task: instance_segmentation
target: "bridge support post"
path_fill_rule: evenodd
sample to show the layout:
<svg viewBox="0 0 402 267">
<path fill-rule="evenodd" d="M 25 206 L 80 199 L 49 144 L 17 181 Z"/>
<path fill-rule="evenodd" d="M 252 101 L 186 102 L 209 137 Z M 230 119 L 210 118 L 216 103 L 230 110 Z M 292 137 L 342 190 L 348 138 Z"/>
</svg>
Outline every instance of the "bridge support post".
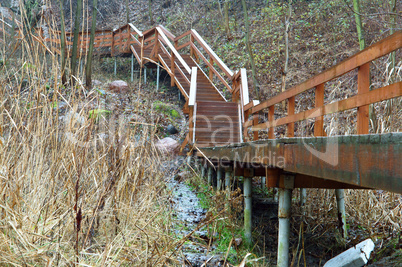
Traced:
<svg viewBox="0 0 402 267">
<path fill-rule="evenodd" d="M 116 57 L 114 57 L 114 76 L 116 76 L 117 72 L 117 64 Z"/>
<path fill-rule="evenodd" d="M 231 196 L 230 188 L 232 173 L 232 169 L 230 168 L 229 170 L 229 168 L 225 170 L 225 184 L 226 196 L 227 200 L 226 207 L 227 212 L 231 211 L 230 210 L 230 194 Z"/>
<path fill-rule="evenodd" d="M 244 177 L 244 226 L 245 238 L 247 243 L 250 244 L 252 243 L 252 177 Z"/>
<path fill-rule="evenodd" d="M 279 226 L 278 240 L 278 244 L 277 267 L 289 267 L 289 241 L 290 223 L 291 203 L 292 189 L 284 189 L 280 188 L 279 191 L 279 206 L 278 210 Z"/>
<path fill-rule="evenodd" d="M 146 76 L 147 72 L 147 70 L 145 66 L 144 68 L 144 84 L 148 83 L 147 82 Z"/>
<path fill-rule="evenodd" d="M 134 76 L 134 56 L 132 53 L 131 58 L 131 82 L 133 82 Z"/>
<path fill-rule="evenodd" d="M 345 203 L 344 200 L 344 189 L 335 189 L 336 198 L 337 202 L 338 212 L 338 217 L 340 228 L 341 233 L 344 239 L 345 238 L 346 240 L 347 236 L 346 217 Z"/>
<path fill-rule="evenodd" d="M 201 178 L 204 178 L 205 176 L 205 165 L 203 161 L 201 163 Z"/>
<path fill-rule="evenodd" d="M 264 189 L 266 188 L 266 176 L 261 176 L 261 188 Z"/>
<path fill-rule="evenodd" d="M 159 82 L 160 70 L 160 66 L 161 65 L 157 64 L 157 79 L 156 83 L 157 83 L 156 87 L 156 91 L 159 91 Z"/>
<path fill-rule="evenodd" d="M 302 210 L 302 214 L 305 215 L 306 211 L 305 213 L 305 207 L 307 195 L 306 189 L 304 188 L 300 188 L 300 205 Z"/>
<path fill-rule="evenodd" d="M 223 171 L 222 167 L 218 167 L 217 172 L 217 191 L 220 191 L 222 188 L 222 184 L 223 176 L 222 178 Z"/>
<path fill-rule="evenodd" d="M 213 179 L 212 180 L 213 173 L 213 168 L 212 166 L 208 166 L 208 172 L 207 176 L 208 174 L 207 180 L 208 178 L 207 182 L 208 180 L 208 185 L 211 186 L 213 185 L 213 181 L 212 183 Z"/>
</svg>

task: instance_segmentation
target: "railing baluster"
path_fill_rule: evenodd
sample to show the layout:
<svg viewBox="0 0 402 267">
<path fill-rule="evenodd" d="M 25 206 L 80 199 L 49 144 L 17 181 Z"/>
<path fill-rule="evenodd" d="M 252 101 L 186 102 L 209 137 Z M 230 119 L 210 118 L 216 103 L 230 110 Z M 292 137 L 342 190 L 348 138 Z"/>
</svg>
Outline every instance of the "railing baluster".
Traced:
<svg viewBox="0 0 402 267">
<path fill-rule="evenodd" d="M 295 109 L 295 97 L 292 97 L 288 99 L 288 116 L 293 115 L 294 115 Z M 287 124 L 287 137 L 294 137 L 294 122 Z"/>
<path fill-rule="evenodd" d="M 209 78 L 212 82 L 213 78 L 213 72 L 212 67 L 210 67 L 209 68 Z M 209 63 L 210 61 L 211 66 L 213 66 L 214 62 L 212 57 L 210 55 L 209 59 Z"/>
<path fill-rule="evenodd" d="M 323 107 L 324 105 L 324 98 L 325 84 L 321 84 L 317 86 L 315 92 L 315 107 Z M 324 116 L 320 116 L 315 119 L 314 132 L 314 136 L 324 136 L 325 134 L 323 125 L 324 121 Z"/>
<path fill-rule="evenodd" d="M 268 119 L 270 123 L 270 127 L 268 131 L 268 139 L 275 139 L 274 130 L 275 127 L 271 124 L 274 122 L 274 116 L 275 106 L 273 105 L 269 107 Z"/>
<path fill-rule="evenodd" d="M 366 63 L 358 68 L 358 95 L 361 94 L 367 93 L 369 92 L 370 84 L 370 63 Z M 357 109 L 357 134 L 368 134 L 369 132 L 369 105 L 365 105 L 367 106 L 362 106 Z"/>
</svg>

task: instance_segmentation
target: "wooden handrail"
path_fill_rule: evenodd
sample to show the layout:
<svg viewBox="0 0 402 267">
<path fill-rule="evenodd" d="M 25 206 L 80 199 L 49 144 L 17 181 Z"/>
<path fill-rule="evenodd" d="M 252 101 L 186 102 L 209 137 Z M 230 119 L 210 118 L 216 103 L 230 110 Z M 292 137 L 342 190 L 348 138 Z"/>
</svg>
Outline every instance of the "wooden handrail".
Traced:
<svg viewBox="0 0 402 267">
<path fill-rule="evenodd" d="M 402 31 L 398 31 L 392 35 L 367 48 L 329 69 L 315 76 L 304 82 L 289 89 L 284 92 L 261 103 L 257 106 L 252 108 L 252 112 L 255 113 L 261 110 L 281 102 L 291 97 L 299 94 L 327 82 L 359 67 L 365 64 L 390 53 L 402 47 Z"/>
<path fill-rule="evenodd" d="M 192 29 L 191 32 L 191 34 L 195 39 L 203 48 L 213 59 L 217 64 L 225 73 L 231 80 L 233 78 L 234 72 L 227 67 L 227 66 L 216 54 L 209 46 L 204 40 L 198 33 L 196 30 Z"/>
<path fill-rule="evenodd" d="M 294 87 L 280 94 L 257 105 L 249 104 L 244 106 L 244 112 L 248 115 L 257 115 L 263 109 L 268 108 L 268 121 L 259 124 L 257 120 L 249 120 L 244 125 L 244 133 L 246 134 L 246 129 L 252 126 L 252 131 L 257 131 L 268 128 L 268 138 L 275 138 L 274 133 L 274 128 L 280 126 L 286 125 L 288 130 L 287 136 L 292 137 L 294 133 L 294 123 L 300 121 L 311 119 L 315 119 L 314 133 L 316 137 L 325 135 L 323 128 L 323 116 L 355 108 L 357 108 L 357 134 L 365 134 L 369 133 L 369 120 L 368 116 L 369 110 L 369 105 L 386 100 L 402 96 L 402 82 L 398 82 L 378 89 L 370 90 L 370 62 L 388 54 L 398 49 L 402 48 L 402 31 L 399 31 L 394 34 L 386 38 L 354 55 L 333 67 Z M 357 95 L 339 101 L 324 105 L 324 93 L 325 83 L 349 72 L 358 68 L 358 90 Z M 311 89 L 315 89 L 315 108 L 300 112 L 295 115 L 295 96 Z M 280 103 L 285 100 L 288 100 L 288 115 L 281 118 L 275 119 L 274 116 L 275 105 Z"/>
<path fill-rule="evenodd" d="M 185 37 L 191 34 L 191 30 L 188 31 L 179 36 L 174 39 L 175 43 L 176 42 Z"/>
<path fill-rule="evenodd" d="M 230 86 L 219 73 L 212 65 L 204 56 L 195 45 L 191 43 L 191 48 L 192 46 L 194 50 L 205 63 L 215 74 L 218 78 L 230 92 L 232 92 L 232 88 Z"/>
<path fill-rule="evenodd" d="M 187 63 L 184 60 L 175 48 L 167 38 L 164 32 L 158 27 L 156 27 L 156 29 L 158 32 L 160 36 L 166 45 L 168 45 L 169 49 L 173 52 L 175 56 L 186 70 L 187 72 L 187 73 L 191 74 L 191 70 Z"/>
<path fill-rule="evenodd" d="M 288 116 L 274 120 L 271 122 L 266 122 L 253 126 L 252 129 L 254 131 L 280 126 L 295 122 L 302 121 L 308 119 L 317 118 L 321 116 L 327 115 L 351 109 L 366 106 L 375 103 L 394 98 L 402 96 L 402 82 L 398 82 L 393 84 L 361 94 L 342 100 L 325 105 L 321 107 L 317 107 L 312 109 Z M 252 121 L 247 121 L 247 127 L 251 126 Z"/>
<path fill-rule="evenodd" d="M 174 36 L 176 35 L 174 35 L 162 25 L 158 25 L 158 26 L 165 34 L 170 40 L 174 41 L 176 37 Z"/>
<path fill-rule="evenodd" d="M 143 36 L 142 32 L 137 29 L 132 23 L 129 23 L 129 26 L 136 32 L 139 37 L 143 37 Z"/>
</svg>

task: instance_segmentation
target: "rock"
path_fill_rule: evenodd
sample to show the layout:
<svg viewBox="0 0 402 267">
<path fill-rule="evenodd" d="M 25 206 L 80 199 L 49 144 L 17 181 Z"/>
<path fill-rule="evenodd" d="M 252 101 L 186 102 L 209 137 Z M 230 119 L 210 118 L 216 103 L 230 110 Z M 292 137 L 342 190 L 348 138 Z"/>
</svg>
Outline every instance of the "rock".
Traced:
<svg viewBox="0 0 402 267">
<path fill-rule="evenodd" d="M 178 133 L 178 130 L 172 125 L 168 125 L 167 130 L 168 133 L 170 134 L 174 134 Z"/>
<path fill-rule="evenodd" d="M 127 83 L 125 81 L 119 80 L 118 80 L 111 82 L 109 85 L 109 90 L 113 92 L 114 93 L 119 93 L 119 94 L 123 93 L 127 93 L 129 92 L 129 88 Z"/>
<path fill-rule="evenodd" d="M 375 245 L 371 239 L 367 239 L 342 253 L 325 263 L 324 267 L 360 267 L 365 265 L 368 261 L 371 253 L 374 249 Z"/>
<path fill-rule="evenodd" d="M 165 154 L 170 155 L 175 155 L 178 153 L 180 146 L 180 144 L 175 140 L 169 137 L 167 137 L 158 141 L 155 145 L 158 150 Z"/>
<path fill-rule="evenodd" d="M 235 238 L 234 242 L 235 240 L 235 244 L 237 247 L 240 246 L 241 242 L 242 244 L 242 238 Z"/>
<path fill-rule="evenodd" d="M 98 80 L 92 80 L 92 85 L 94 86 L 98 86 L 103 85 L 101 84 L 103 83 Z"/>
</svg>

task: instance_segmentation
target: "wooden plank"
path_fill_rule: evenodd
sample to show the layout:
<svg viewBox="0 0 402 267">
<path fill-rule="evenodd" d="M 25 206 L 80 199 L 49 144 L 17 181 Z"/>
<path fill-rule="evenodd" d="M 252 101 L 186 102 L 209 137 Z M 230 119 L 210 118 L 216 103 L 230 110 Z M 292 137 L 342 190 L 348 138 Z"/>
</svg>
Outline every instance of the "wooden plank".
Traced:
<svg viewBox="0 0 402 267">
<path fill-rule="evenodd" d="M 315 92 L 315 107 L 318 108 L 324 106 L 324 99 L 325 85 L 323 84 L 321 84 L 317 86 Z M 315 117 L 314 134 L 316 136 L 324 136 L 324 129 L 323 125 L 324 121 L 324 117 L 322 116 L 320 116 L 316 118 Z"/>
<path fill-rule="evenodd" d="M 256 125 L 258 126 L 253 126 L 252 130 L 255 131 L 278 126 L 284 125 L 289 123 L 294 122 L 315 118 L 321 116 L 343 111 L 367 105 L 402 96 L 402 82 L 398 82 L 391 85 L 386 86 L 381 88 L 370 91 L 364 94 L 358 95 L 336 102 L 328 104 L 320 108 L 315 108 L 289 116 L 278 119 L 272 122 L 267 122 Z M 246 122 L 247 128 L 251 125 Z"/>
<path fill-rule="evenodd" d="M 226 65 L 216 54 L 203 39 L 198 33 L 196 30 L 192 29 L 191 31 L 191 35 L 194 36 L 194 37 L 204 50 L 210 55 L 220 68 L 231 80 L 232 78 L 235 73 L 226 66 Z"/>
<path fill-rule="evenodd" d="M 299 94 L 317 86 L 325 83 L 344 74 L 378 58 L 388 54 L 402 47 L 402 31 L 398 31 L 392 35 L 365 49 L 360 52 L 325 71 L 315 76 L 304 82 L 289 89 L 284 92 L 261 103 L 253 108 L 252 111 L 254 113 L 285 100 L 291 97 Z"/>
<path fill-rule="evenodd" d="M 161 55 L 158 55 L 159 60 L 162 64 L 163 68 L 167 71 L 169 75 L 172 75 L 172 73 L 169 67 L 164 60 Z"/>
<path fill-rule="evenodd" d="M 369 92 L 370 90 L 370 63 L 367 63 L 359 67 L 358 72 L 358 96 Z M 357 133 L 360 134 L 368 134 L 369 132 L 369 105 L 364 105 L 366 106 L 362 106 L 358 107 L 357 114 Z"/>
</svg>

